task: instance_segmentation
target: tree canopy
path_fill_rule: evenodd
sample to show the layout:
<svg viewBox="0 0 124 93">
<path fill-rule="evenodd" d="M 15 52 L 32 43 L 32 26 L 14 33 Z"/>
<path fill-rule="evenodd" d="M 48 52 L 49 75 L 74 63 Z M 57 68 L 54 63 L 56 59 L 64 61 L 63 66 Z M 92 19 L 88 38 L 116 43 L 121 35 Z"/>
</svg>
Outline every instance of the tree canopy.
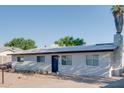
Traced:
<svg viewBox="0 0 124 93">
<path fill-rule="evenodd" d="M 31 39 L 17 38 L 15 38 L 10 41 L 4 44 L 4 46 L 15 47 L 25 50 L 32 49 L 38 47 L 35 45 L 35 41 L 34 41 Z"/>
<path fill-rule="evenodd" d="M 65 36 L 64 38 L 60 38 L 60 39 L 54 42 L 56 44 L 60 46 L 74 46 L 83 45 L 87 43 L 83 41 L 85 40 L 81 38 L 82 39 L 78 38 L 74 38 L 69 36 Z"/>
</svg>

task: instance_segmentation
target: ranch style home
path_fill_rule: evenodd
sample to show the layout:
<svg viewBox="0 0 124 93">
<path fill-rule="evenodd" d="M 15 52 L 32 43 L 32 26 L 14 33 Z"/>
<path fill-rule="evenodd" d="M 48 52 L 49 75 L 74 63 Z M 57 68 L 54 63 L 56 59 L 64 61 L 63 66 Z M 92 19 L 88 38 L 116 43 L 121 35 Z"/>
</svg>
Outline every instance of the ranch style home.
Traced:
<svg viewBox="0 0 124 93">
<path fill-rule="evenodd" d="M 90 76 L 98 76 L 105 77 L 120 76 L 123 72 L 124 65 L 123 42 L 123 38 L 121 34 L 116 33 L 114 36 L 114 42 L 112 43 L 94 44 L 96 45 L 80 46 L 66 47 L 56 48 L 36 49 L 28 50 L 21 52 L 16 52 L 11 54 L 12 56 L 12 68 L 18 71 L 34 71 L 43 72 L 45 71 L 49 73 L 55 73 L 63 75 L 69 75 Z"/>
</svg>

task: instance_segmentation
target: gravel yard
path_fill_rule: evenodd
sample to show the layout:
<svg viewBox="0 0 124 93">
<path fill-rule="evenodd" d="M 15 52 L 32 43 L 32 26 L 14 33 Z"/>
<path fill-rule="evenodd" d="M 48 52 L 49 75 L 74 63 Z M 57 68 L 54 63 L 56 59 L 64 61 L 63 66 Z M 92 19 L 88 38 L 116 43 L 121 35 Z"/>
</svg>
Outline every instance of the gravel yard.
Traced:
<svg viewBox="0 0 124 93">
<path fill-rule="evenodd" d="M 91 77 L 93 78 L 89 77 L 75 77 L 59 76 L 48 75 L 36 74 L 29 74 L 19 73 L 15 73 L 5 72 L 5 84 L 1 84 L 1 80 L 0 83 L 0 87 L 13 88 L 92 88 L 107 87 L 111 87 L 113 86 L 111 85 L 115 85 L 112 87 L 118 87 L 119 86 L 114 86 L 116 85 L 112 83 L 116 83 L 118 85 L 120 84 L 116 82 L 118 81 L 123 84 L 120 87 L 124 87 L 124 79 L 120 78 L 107 78 Z M 1 71 L 0 73 L 0 81 L 1 79 Z"/>
</svg>

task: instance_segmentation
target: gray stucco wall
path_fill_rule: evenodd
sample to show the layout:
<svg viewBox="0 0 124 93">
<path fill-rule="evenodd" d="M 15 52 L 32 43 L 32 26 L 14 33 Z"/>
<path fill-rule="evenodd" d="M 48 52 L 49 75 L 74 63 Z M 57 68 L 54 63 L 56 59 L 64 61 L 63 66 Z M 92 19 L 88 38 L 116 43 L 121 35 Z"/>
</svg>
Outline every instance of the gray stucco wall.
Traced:
<svg viewBox="0 0 124 93">
<path fill-rule="evenodd" d="M 58 69 L 60 74 L 71 75 L 75 75 L 92 76 L 98 76 L 107 77 L 111 77 L 111 71 L 112 55 L 114 53 L 110 52 L 95 52 L 97 53 L 93 52 L 95 53 L 77 53 L 71 54 L 73 53 L 69 54 L 56 54 L 54 55 L 58 55 L 60 56 L 59 59 L 59 63 L 58 68 L 60 69 Z M 37 63 L 36 60 L 36 56 L 38 55 L 24 55 L 24 58 L 25 62 L 16 62 L 17 55 L 12 57 L 13 61 L 12 66 L 17 70 L 22 70 L 39 71 L 49 71 L 47 72 L 51 73 L 51 56 L 53 55 L 45 55 L 45 61 L 47 62 L 43 63 Z M 86 55 L 95 55 L 93 54 L 98 54 L 99 56 L 99 66 L 90 66 L 86 65 Z M 63 55 L 72 55 L 72 65 L 62 65 L 61 62 L 61 57 Z"/>
</svg>

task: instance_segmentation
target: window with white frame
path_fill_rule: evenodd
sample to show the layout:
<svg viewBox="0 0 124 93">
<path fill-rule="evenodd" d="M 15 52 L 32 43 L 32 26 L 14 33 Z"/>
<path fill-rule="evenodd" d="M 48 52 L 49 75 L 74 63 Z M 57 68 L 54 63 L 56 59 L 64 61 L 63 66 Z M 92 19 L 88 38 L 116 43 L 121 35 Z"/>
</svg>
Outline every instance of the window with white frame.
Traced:
<svg viewBox="0 0 124 93">
<path fill-rule="evenodd" d="M 98 66 L 99 64 L 99 55 L 87 55 L 86 58 L 86 65 L 93 66 Z"/>
<path fill-rule="evenodd" d="M 17 62 L 24 62 L 24 57 L 17 57 Z"/>
<path fill-rule="evenodd" d="M 44 64 L 45 60 L 45 56 L 37 56 L 37 62 L 43 62 Z"/>
<path fill-rule="evenodd" d="M 61 61 L 63 66 L 64 65 L 72 65 L 72 56 L 70 55 L 63 55 Z"/>
</svg>

